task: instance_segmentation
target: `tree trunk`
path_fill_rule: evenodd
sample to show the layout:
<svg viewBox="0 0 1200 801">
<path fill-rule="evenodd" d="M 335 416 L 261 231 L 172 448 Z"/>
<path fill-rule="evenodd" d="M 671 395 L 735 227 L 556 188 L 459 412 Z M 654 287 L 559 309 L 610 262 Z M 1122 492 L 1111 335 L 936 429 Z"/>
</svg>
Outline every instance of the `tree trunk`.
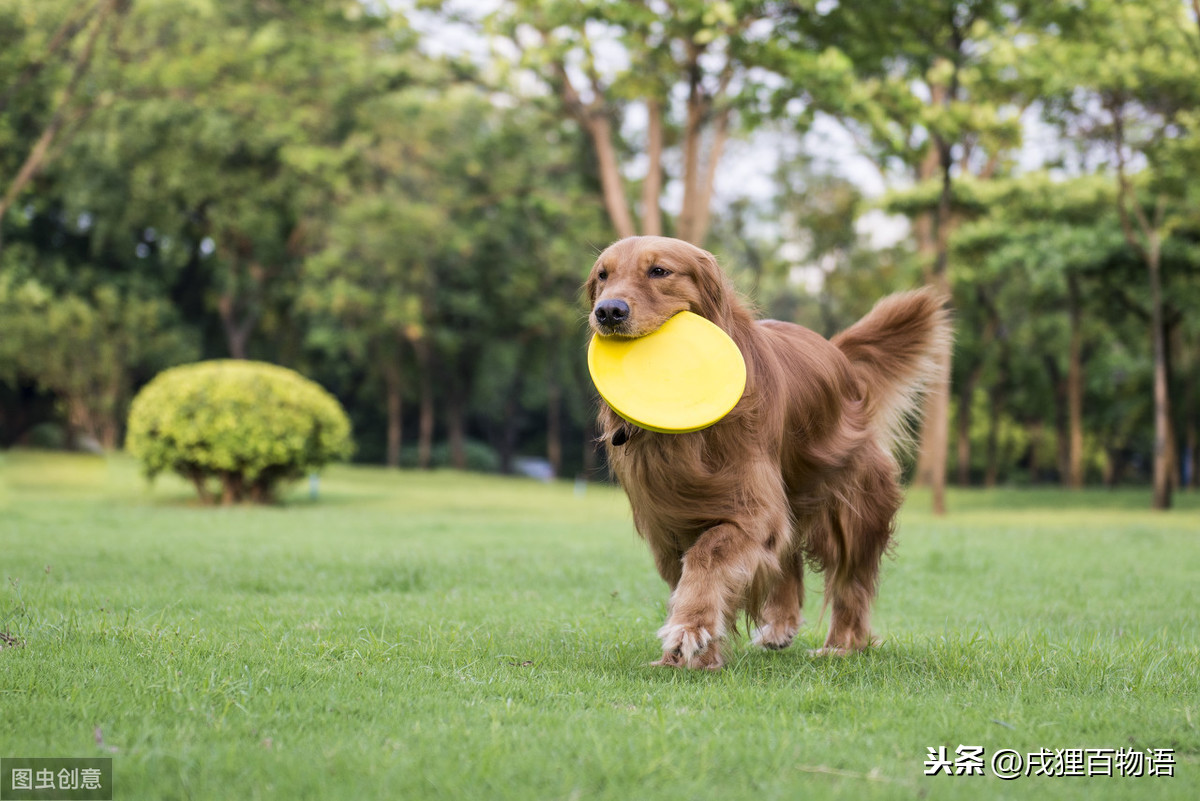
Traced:
<svg viewBox="0 0 1200 801">
<path fill-rule="evenodd" d="M 447 424 L 451 466 L 458 470 L 467 470 L 467 462 L 465 444 L 464 402 L 462 395 L 461 388 L 453 386 L 447 407 Z"/>
<path fill-rule="evenodd" d="M 1004 402 L 1004 389 L 1002 385 L 1002 380 L 997 380 L 989 390 L 989 425 L 985 448 L 985 472 L 984 483 L 986 488 L 994 488 L 998 481 L 998 440 L 1000 420 Z"/>
<path fill-rule="evenodd" d="M 188 470 L 184 474 L 194 485 L 201 503 L 204 505 L 213 505 L 215 500 L 207 485 L 207 477 L 201 470 Z"/>
<path fill-rule="evenodd" d="M 1186 430 L 1186 436 L 1188 460 L 1188 476 L 1187 487 L 1193 490 L 1200 489 L 1200 434 L 1197 429 L 1195 413 L 1189 415 Z M 1194 406 L 1189 406 L 1189 409 L 1194 409 Z"/>
<path fill-rule="evenodd" d="M 597 160 L 604 204 L 619 239 L 632 236 L 636 233 L 619 167 L 610 119 L 607 115 L 607 109 L 598 87 L 594 87 L 596 95 L 592 102 L 585 104 L 572 83 L 564 63 L 558 62 L 554 65 L 562 99 L 568 111 L 577 121 L 591 139 Z"/>
<path fill-rule="evenodd" d="M 916 216 L 913 221 L 913 228 L 918 254 L 922 261 L 931 263 L 935 260 L 936 244 L 933 234 L 933 214 L 926 212 Z M 933 456 L 932 444 L 928 441 L 926 424 L 923 422 L 913 482 L 915 486 L 930 487 L 933 483 L 933 467 L 930 461 Z M 824 302 L 827 293 L 822 293 L 821 309 L 828 328 L 837 328 L 831 324 L 832 314 L 828 309 L 828 304 Z M 932 276 L 927 273 L 925 282 L 930 283 Z M 919 172 L 918 179 L 922 177 Z"/>
<path fill-rule="evenodd" d="M 935 233 L 934 214 L 928 210 L 915 215 L 913 219 L 913 231 L 918 255 L 924 263 L 933 264 L 936 258 L 937 248 Z M 933 179 L 939 172 L 940 155 L 937 148 L 931 147 L 922 161 L 917 165 L 915 178 L 918 183 Z M 934 96 L 932 103 L 940 103 L 945 87 L 933 86 Z M 926 274 L 926 281 L 929 282 L 930 276 Z"/>
<path fill-rule="evenodd" d="M 590 116 L 585 126 L 592 140 L 597 158 L 604 203 L 618 238 L 632 237 L 636 233 L 617 159 L 610 120 L 600 112 L 596 112 Z"/>
<path fill-rule="evenodd" d="M 663 147 L 662 105 L 658 99 L 651 99 L 646 102 L 648 118 L 647 147 L 648 167 L 642 190 L 642 234 L 658 236 L 663 234 L 660 201 L 662 189 L 662 170 L 661 159 Z"/>
<path fill-rule="evenodd" d="M 683 194 L 681 210 L 676 223 L 676 236 L 683 240 L 695 243 L 692 234 L 696 216 L 695 205 L 697 197 L 696 180 L 699 164 L 701 110 L 698 96 L 699 88 L 694 81 L 687 105 L 687 117 L 683 133 Z"/>
<path fill-rule="evenodd" d="M 984 363 L 982 359 L 969 374 L 960 390 L 959 425 L 959 433 L 957 447 L 958 473 L 958 482 L 960 486 L 968 486 L 970 479 L 971 446 L 970 433 L 972 418 L 974 393 L 978 386 L 984 370 Z M 999 331 L 999 316 L 983 285 L 979 284 L 976 288 L 976 293 L 981 305 L 988 311 L 987 319 L 982 336 L 982 344 L 986 347 L 994 341 Z"/>
<path fill-rule="evenodd" d="M 681 211 L 677 223 L 676 237 L 702 247 L 709 227 L 711 201 L 716 173 L 728 135 L 728 128 L 732 111 L 730 107 L 717 107 L 724 97 L 732 76 L 731 65 L 728 61 L 721 73 L 718 87 L 711 91 L 705 88 L 700 60 L 705 54 L 705 46 L 689 43 L 687 68 L 689 85 L 686 120 L 683 132 L 683 195 Z M 712 135 L 706 160 L 701 159 L 705 128 L 711 122 Z"/>
<path fill-rule="evenodd" d="M 520 402 L 533 353 L 532 349 L 523 342 L 518 345 L 518 356 L 512 379 L 504 401 L 502 415 L 502 428 L 499 445 L 500 468 L 502 473 L 510 475 L 513 471 L 513 461 L 517 447 L 520 419 Z"/>
<path fill-rule="evenodd" d="M 110 418 L 106 418 L 101 422 L 99 440 L 103 449 L 107 452 L 115 452 L 118 448 L 120 439 L 119 434 L 120 428 L 116 420 Z"/>
<path fill-rule="evenodd" d="M 1154 420 L 1153 485 L 1152 508 L 1165 511 L 1171 507 L 1170 413 L 1167 358 L 1161 280 L 1161 233 L 1166 200 L 1161 194 L 1157 197 L 1153 221 L 1147 216 L 1126 173 L 1124 141 L 1124 100 L 1118 100 L 1108 109 L 1112 115 L 1118 182 L 1117 210 L 1124 237 L 1131 248 L 1142 256 L 1148 272 L 1151 300 L 1150 320 L 1153 358 L 1153 398 Z M 1134 220 L 1142 237 L 1135 231 Z"/>
<path fill-rule="evenodd" d="M 697 196 L 693 203 L 694 213 L 693 227 L 690 233 L 691 241 L 698 246 L 702 246 L 709 230 L 711 218 L 711 206 L 717 170 L 728 136 L 731 109 L 724 109 L 717 116 L 709 149 L 703 180 L 696 188 Z"/>
<path fill-rule="evenodd" d="M 388 467 L 399 468 L 401 460 L 402 434 L 402 380 L 400 367 L 396 360 L 385 356 L 380 360 L 385 385 L 387 425 L 386 438 L 386 463 Z"/>
<path fill-rule="evenodd" d="M 932 382 L 925 400 L 924 423 L 922 429 L 920 461 L 925 467 L 927 484 L 932 491 L 932 510 L 936 516 L 946 515 L 945 492 L 949 442 L 949 406 L 951 363 L 951 347 L 947 346 L 935 356 L 939 371 L 938 377 Z M 933 284 L 948 296 L 944 272 Z"/>
<path fill-rule="evenodd" d="M 943 292 L 948 302 L 950 297 L 949 260 L 949 236 L 951 229 L 953 142 L 943 140 L 940 134 L 935 133 L 929 152 L 918 166 L 918 180 L 926 180 L 940 174 L 941 188 L 935 213 L 918 222 L 916 228 L 918 251 L 924 257 L 926 282 Z M 948 411 L 952 351 L 948 346 L 944 353 L 938 355 L 938 362 L 943 371 L 940 381 L 930 389 L 925 408 L 925 419 L 918 456 L 916 482 L 931 489 L 933 514 L 940 516 L 946 514 L 945 489 L 949 426 Z M 948 85 L 934 82 L 930 86 L 930 107 L 946 106 L 955 99 L 958 89 L 957 64 Z"/>
<path fill-rule="evenodd" d="M 237 253 L 241 246 L 236 244 L 223 249 L 224 258 L 228 259 L 232 276 L 232 285 L 217 298 L 217 311 L 225 335 L 230 357 L 234 359 L 247 359 L 249 338 L 258 321 L 259 313 L 257 300 L 254 296 L 261 295 L 263 272 L 256 264 L 247 271 L 251 282 L 251 291 L 243 294 L 244 307 L 239 309 L 238 286 L 243 268 L 242 257 Z"/>
<path fill-rule="evenodd" d="M 1053 412 L 1055 439 L 1055 465 L 1060 482 L 1066 487 L 1067 481 L 1069 458 L 1068 403 L 1068 381 L 1063 375 L 1056 358 L 1053 354 L 1043 354 L 1043 361 L 1046 371 L 1051 381 L 1054 407 Z"/>
<path fill-rule="evenodd" d="M 1164 301 L 1163 317 L 1164 359 L 1168 399 L 1170 399 L 1170 389 L 1175 383 L 1175 356 L 1179 347 L 1179 325 L 1183 316 L 1171 314 L 1171 306 Z M 1172 493 L 1182 488 L 1182 468 L 1176 417 L 1174 413 L 1176 406 L 1171 403 L 1168 409 L 1167 429 L 1168 474 L 1170 478 L 1170 488 Z M 1184 406 L 1185 411 L 1190 407 Z"/>
<path fill-rule="evenodd" d="M 1171 508 L 1170 419 L 1165 334 L 1163 320 L 1163 305 L 1161 285 L 1161 244 L 1157 229 L 1149 237 L 1146 258 L 1150 281 L 1151 297 L 1151 319 L 1154 368 L 1153 388 L 1154 408 L 1153 509 L 1164 510 Z"/>
<path fill-rule="evenodd" d="M 957 420 L 958 424 L 958 430 L 956 447 L 957 471 L 957 484 L 962 487 L 968 487 L 970 482 L 971 443 L 970 438 L 972 418 L 972 404 L 974 393 L 982 374 L 983 366 L 981 362 L 971 373 L 960 388 Z"/>
<path fill-rule="evenodd" d="M 1027 429 L 1029 441 L 1029 458 L 1028 467 L 1031 484 L 1038 484 L 1041 470 L 1040 456 L 1042 441 L 1044 437 L 1044 424 L 1040 419 L 1029 423 Z"/>
<path fill-rule="evenodd" d="M 222 295 L 218 300 L 218 311 L 226 337 L 227 347 L 231 359 L 247 359 L 248 341 L 256 316 L 249 313 L 239 321 L 235 318 L 233 310 L 233 298 L 229 295 Z"/>
<path fill-rule="evenodd" d="M 930 473 L 932 497 L 932 510 L 935 515 L 942 516 L 946 514 L 945 494 L 949 437 L 949 390 L 950 352 L 948 348 L 936 356 L 943 376 L 932 387 L 926 401 L 926 415 L 921 447 L 929 449 L 927 463 Z"/>
<path fill-rule="evenodd" d="M 1181 366 L 1186 375 L 1183 402 L 1184 415 L 1183 448 L 1181 488 L 1194 489 L 1200 486 L 1200 480 L 1197 475 L 1197 459 L 1200 455 L 1200 432 L 1197 425 L 1197 418 L 1200 411 L 1197 407 L 1197 367 L 1194 357 Z"/>
<path fill-rule="evenodd" d="M 552 474 L 555 478 L 561 474 L 562 464 L 562 427 L 561 422 L 562 388 L 558 380 L 557 365 L 552 361 L 548 376 L 547 397 L 547 459 L 550 465 Z"/>
<path fill-rule="evenodd" d="M 50 145 L 58 133 L 64 121 L 63 113 L 56 113 L 33 147 L 11 183 L 8 190 L 0 200 L 0 222 L 4 218 L 16 199 L 41 168 Z"/>
<path fill-rule="evenodd" d="M 417 355 L 420 387 L 417 457 L 417 465 L 420 470 L 428 470 L 432 462 L 432 446 L 434 430 L 435 416 L 431 355 L 429 342 L 423 337 L 413 343 Z"/>
<path fill-rule="evenodd" d="M 971 450 L 970 435 L 971 416 L 970 411 L 971 387 L 965 386 L 960 393 L 957 419 L 958 429 L 956 448 L 957 472 L 957 485 L 961 487 L 969 487 Z"/>
<path fill-rule="evenodd" d="M 939 517 L 946 514 L 945 492 L 949 439 L 949 402 L 952 348 L 948 346 L 936 357 L 940 370 L 939 378 L 931 387 L 927 398 L 918 465 L 923 481 L 931 488 L 933 513 Z M 949 279 L 949 238 L 952 224 L 951 217 L 952 185 L 952 145 L 935 135 L 935 148 L 938 154 L 941 177 L 941 189 L 933 225 L 934 240 L 936 249 L 933 263 L 926 271 L 927 282 L 933 286 L 949 301 L 951 285 Z"/>
<path fill-rule="evenodd" d="M 442 381 L 446 395 L 445 411 L 447 422 L 447 433 L 451 467 L 460 470 L 468 470 L 466 423 L 473 390 L 473 381 L 480 368 L 482 346 L 477 343 L 467 343 L 461 345 L 444 358 Z"/>
<path fill-rule="evenodd" d="M 245 498 L 245 487 L 243 479 L 239 473 L 231 471 L 225 471 L 220 474 L 220 479 L 222 486 L 222 497 L 221 501 L 223 505 L 231 505 L 237 503 L 241 503 Z"/>
<path fill-rule="evenodd" d="M 1073 273 L 1068 273 L 1068 292 L 1070 336 L 1067 383 L 1068 442 L 1065 481 L 1067 487 L 1074 490 L 1082 489 L 1084 481 L 1082 412 L 1084 381 L 1082 347 L 1083 342 L 1082 325 L 1082 304 L 1078 277 Z"/>
<path fill-rule="evenodd" d="M 100 436 L 95 418 L 85 397 L 75 396 L 66 397 L 67 418 L 68 426 L 71 430 L 71 448 L 78 447 L 80 433 L 99 442 Z"/>
</svg>

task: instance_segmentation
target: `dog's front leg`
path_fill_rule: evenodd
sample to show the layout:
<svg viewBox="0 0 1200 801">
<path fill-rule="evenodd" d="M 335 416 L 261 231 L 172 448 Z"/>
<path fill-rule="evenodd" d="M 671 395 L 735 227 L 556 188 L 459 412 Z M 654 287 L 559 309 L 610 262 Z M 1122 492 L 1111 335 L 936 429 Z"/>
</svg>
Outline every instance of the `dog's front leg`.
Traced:
<svg viewBox="0 0 1200 801">
<path fill-rule="evenodd" d="M 716 670 L 722 666 L 721 646 L 727 629 L 756 574 L 774 556 L 753 535 L 733 524 L 721 524 L 706 531 L 685 553 L 682 560 L 682 573 L 671 595 L 669 618 L 656 635 L 662 640 L 663 659 L 653 664 Z"/>
</svg>

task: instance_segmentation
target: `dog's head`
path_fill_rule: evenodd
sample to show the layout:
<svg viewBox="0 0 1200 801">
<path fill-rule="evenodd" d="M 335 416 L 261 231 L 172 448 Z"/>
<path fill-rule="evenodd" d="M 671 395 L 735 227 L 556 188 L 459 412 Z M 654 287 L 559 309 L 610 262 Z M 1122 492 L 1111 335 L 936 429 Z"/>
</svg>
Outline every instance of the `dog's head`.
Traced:
<svg viewBox="0 0 1200 801">
<path fill-rule="evenodd" d="M 680 311 L 692 311 L 724 328 L 728 326 L 730 289 L 727 279 L 710 253 L 681 240 L 652 236 L 621 239 L 601 253 L 592 268 L 584 289 L 592 306 L 588 321 L 594 332 L 607 336 L 638 337 L 652 332 Z"/>
</svg>

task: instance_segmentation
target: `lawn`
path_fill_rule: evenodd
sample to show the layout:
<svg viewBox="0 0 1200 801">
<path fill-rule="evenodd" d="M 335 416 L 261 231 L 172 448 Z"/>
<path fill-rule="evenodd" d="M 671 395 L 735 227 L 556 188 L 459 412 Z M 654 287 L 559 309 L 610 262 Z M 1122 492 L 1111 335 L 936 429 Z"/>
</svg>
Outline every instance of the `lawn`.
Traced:
<svg viewBox="0 0 1200 801">
<path fill-rule="evenodd" d="M 0 757 L 112 756 L 118 799 L 456 799 L 1145 798 L 1200 798 L 1200 496 L 1181 495 L 1172 513 L 1150 513 L 1148 490 L 951 492 L 951 516 L 934 520 L 916 492 L 903 513 L 895 558 L 886 563 L 874 621 L 882 646 L 846 659 L 814 659 L 805 652 L 823 639 L 819 578 L 810 580 L 802 640 L 785 653 L 763 653 L 738 638 L 723 672 L 699 674 L 651 668 L 666 596 L 617 489 L 480 476 L 341 467 L 327 471 L 315 502 L 302 485 L 280 507 L 217 509 L 196 507 L 183 484 L 166 479 L 149 489 L 127 459 L 12 452 L 0 454 L 0 624 L 24 644 L 0 650 Z M 993 777 L 990 763 L 994 751 L 1038 752 L 1042 749 L 1173 749 L 1174 777 Z M 987 776 L 923 776 L 929 747 L 983 746 Z"/>
</svg>

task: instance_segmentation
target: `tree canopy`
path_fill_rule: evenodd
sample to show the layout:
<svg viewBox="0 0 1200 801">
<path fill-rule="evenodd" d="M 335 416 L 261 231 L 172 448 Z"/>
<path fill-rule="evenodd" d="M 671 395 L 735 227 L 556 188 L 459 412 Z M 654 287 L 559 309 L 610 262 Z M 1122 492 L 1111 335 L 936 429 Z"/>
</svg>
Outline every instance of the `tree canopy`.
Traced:
<svg viewBox="0 0 1200 801">
<path fill-rule="evenodd" d="M 0 443 L 120 448 L 130 398 L 162 368 L 207 358 L 253 358 L 294 368 L 334 391 L 353 420 L 359 459 L 396 465 L 518 468 L 536 456 L 555 474 L 599 476 L 579 286 L 597 252 L 615 238 L 642 232 L 679 236 L 711 249 L 764 313 L 834 334 L 888 292 L 929 282 L 950 296 L 958 327 L 946 388 L 929 404 L 915 476 L 938 488 L 943 483 L 1151 481 L 1157 507 L 1196 478 L 1200 451 L 1200 324 L 1193 314 L 1200 290 L 1200 11 L 1193 2 L 766 2 L 504 0 L 477 14 L 460 4 L 276 0 L 0 0 Z M 836 153 L 818 133 L 834 130 L 846 144 Z"/>
</svg>

